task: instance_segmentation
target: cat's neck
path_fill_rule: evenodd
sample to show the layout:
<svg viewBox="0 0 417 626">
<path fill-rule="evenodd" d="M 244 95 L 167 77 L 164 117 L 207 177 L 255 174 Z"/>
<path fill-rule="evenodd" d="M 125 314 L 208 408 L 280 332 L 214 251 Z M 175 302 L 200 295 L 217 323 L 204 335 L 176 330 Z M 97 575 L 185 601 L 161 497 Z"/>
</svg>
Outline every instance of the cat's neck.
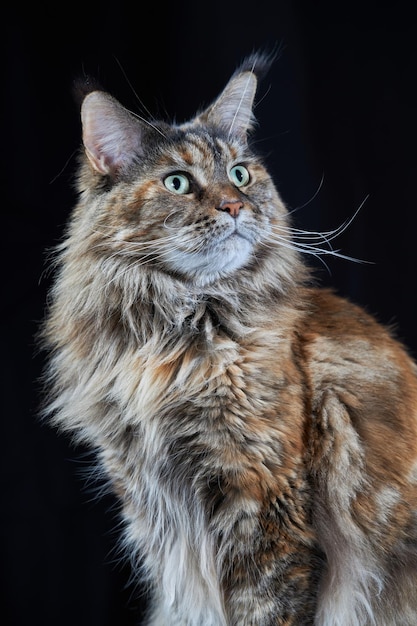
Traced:
<svg viewBox="0 0 417 626">
<path fill-rule="evenodd" d="M 169 336 L 180 335 L 210 335 L 221 327 L 231 335 L 245 335 L 250 329 L 248 303 L 244 296 L 226 284 L 208 286 L 203 291 L 170 276 L 153 272 L 144 275 L 137 285 L 138 289 L 135 295 L 124 290 L 120 292 L 122 305 L 120 309 L 123 317 L 128 323 L 130 330 L 145 342 L 156 333 Z"/>
<path fill-rule="evenodd" d="M 73 236 L 73 244 L 62 249 L 64 260 L 62 279 L 59 284 L 60 309 L 68 315 L 69 326 L 73 328 L 78 326 L 81 319 L 91 324 L 92 334 L 108 328 L 111 333 L 115 324 L 121 324 L 135 342 L 142 344 L 152 340 L 155 335 L 175 338 L 197 335 L 207 337 L 221 329 L 230 336 L 243 337 L 253 329 L 267 326 L 271 310 L 278 316 L 278 309 L 296 308 L 300 298 L 300 289 L 310 275 L 295 252 L 286 250 L 283 256 L 270 254 L 263 259 L 257 259 L 257 266 L 244 268 L 231 277 L 216 280 L 204 286 L 198 286 L 177 276 L 168 274 L 153 267 L 140 267 L 128 260 L 124 266 L 114 263 L 111 256 L 105 260 L 96 258 L 93 248 L 80 238 L 77 230 Z M 63 320 L 63 329 L 67 321 Z"/>
<path fill-rule="evenodd" d="M 170 276 L 156 273 L 150 273 L 137 283 L 138 289 L 136 293 L 124 291 L 120 293 L 123 304 L 120 308 L 121 313 L 131 332 L 138 337 L 141 343 L 149 340 L 157 334 L 169 338 L 180 338 L 205 337 L 207 341 L 219 331 L 235 338 L 245 337 L 255 329 L 269 324 L 272 308 L 277 313 L 278 309 L 296 308 L 300 298 L 300 288 L 293 285 L 291 291 L 280 292 L 275 285 L 263 285 L 263 289 L 254 289 L 253 283 L 243 280 L 220 281 L 208 286 L 203 291 Z"/>
</svg>

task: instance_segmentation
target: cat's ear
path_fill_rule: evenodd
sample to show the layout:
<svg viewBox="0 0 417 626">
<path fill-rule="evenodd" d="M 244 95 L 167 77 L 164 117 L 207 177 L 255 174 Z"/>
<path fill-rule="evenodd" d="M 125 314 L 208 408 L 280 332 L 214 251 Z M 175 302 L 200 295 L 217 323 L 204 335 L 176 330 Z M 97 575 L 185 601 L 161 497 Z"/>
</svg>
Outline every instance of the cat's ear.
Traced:
<svg viewBox="0 0 417 626">
<path fill-rule="evenodd" d="M 210 124 L 221 128 L 228 133 L 229 136 L 235 136 L 245 140 L 249 131 L 253 128 L 255 121 L 253 113 L 254 102 L 257 86 L 257 79 L 254 73 L 250 71 L 245 71 L 239 73 L 232 78 L 218 98 L 214 102 L 200 117 Z"/>
<path fill-rule="evenodd" d="M 256 120 L 253 112 L 258 80 L 264 77 L 269 70 L 276 57 L 276 52 L 259 51 L 248 56 L 234 74 L 218 98 L 199 116 L 202 121 L 214 124 L 226 131 L 229 137 L 236 136 L 246 141 L 248 133 L 254 128 Z"/>
<path fill-rule="evenodd" d="M 104 91 L 93 91 L 84 98 L 81 109 L 83 141 L 86 154 L 93 168 L 102 175 L 108 175 L 113 177 L 123 170 L 138 156 L 143 152 L 142 145 L 142 127 L 139 121 L 113 97 Z"/>
</svg>

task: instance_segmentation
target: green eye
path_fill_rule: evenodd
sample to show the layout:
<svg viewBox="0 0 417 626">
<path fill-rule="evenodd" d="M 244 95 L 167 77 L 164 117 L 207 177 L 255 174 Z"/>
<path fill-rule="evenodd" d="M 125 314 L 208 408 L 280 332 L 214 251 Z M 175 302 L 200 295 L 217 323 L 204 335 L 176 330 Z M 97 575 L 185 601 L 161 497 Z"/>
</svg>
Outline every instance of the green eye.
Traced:
<svg viewBox="0 0 417 626">
<path fill-rule="evenodd" d="M 190 187 L 190 182 L 187 176 L 179 173 L 175 173 L 167 176 L 163 181 L 166 188 L 171 192 L 180 195 L 189 193 Z"/>
<path fill-rule="evenodd" d="M 241 187 L 249 183 L 250 177 L 248 170 L 242 165 L 233 166 L 229 172 L 229 177 L 232 183 L 237 187 Z"/>
</svg>

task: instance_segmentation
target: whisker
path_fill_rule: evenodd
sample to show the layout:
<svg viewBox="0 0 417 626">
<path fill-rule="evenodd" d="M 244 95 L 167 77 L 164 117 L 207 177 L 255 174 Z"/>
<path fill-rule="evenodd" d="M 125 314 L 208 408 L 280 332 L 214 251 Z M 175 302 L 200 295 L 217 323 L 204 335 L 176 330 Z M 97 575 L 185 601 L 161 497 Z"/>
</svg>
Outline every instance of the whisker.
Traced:
<svg viewBox="0 0 417 626">
<path fill-rule="evenodd" d="M 332 248 L 331 242 L 347 230 L 359 213 L 369 196 L 366 196 L 352 216 L 340 224 L 339 226 L 332 230 L 320 232 L 316 231 L 309 231 L 288 226 L 280 226 L 273 230 L 270 236 L 271 241 L 275 242 L 281 245 L 286 245 L 290 242 L 290 247 L 303 253 L 314 255 L 322 261 L 321 257 L 327 255 L 359 263 L 373 263 L 370 261 L 359 259 L 343 254 L 339 251 Z M 329 248 L 321 247 L 325 245 Z"/>
<path fill-rule="evenodd" d="M 287 239 L 278 236 L 277 241 L 270 241 L 271 245 L 265 241 L 260 243 L 265 247 L 270 248 L 275 248 L 276 243 L 285 248 L 303 253 L 309 254 L 317 258 L 326 268 L 330 274 L 330 269 L 322 257 L 323 249 L 314 249 L 313 247 L 301 246 L 295 243 L 291 239 Z M 324 252 L 330 253 L 326 249 Z"/>
<path fill-rule="evenodd" d="M 121 63 L 115 55 L 114 58 L 120 69 L 129 87 L 133 93 L 140 105 L 148 115 L 150 117 L 152 117 L 152 115 L 148 108 L 145 105 L 138 95 L 127 75 Z M 142 118 L 139 118 L 143 120 L 141 121 L 147 121 Z"/>
<path fill-rule="evenodd" d="M 185 250 L 188 254 L 200 252 L 205 244 L 205 240 L 203 236 L 196 237 L 194 232 L 182 233 L 180 237 L 176 234 L 143 242 L 127 241 L 123 243 L 123 247 L 113 251 L 111 255 L 107 257 L 105 264 L 108 270 L 114 271 L 114 274 L 108 282 L 108 287 L 115 281 L 123 280 L 130 270 L 138 268 L 150 263 L 155 264 L 162 264 L 168 257 L 171 261 L 176 259 L 180 261 Z M 119 262 L 112 267 L 112 261 L 119 258 Z M 123 257 L 129 262 L 123 264 Z"/>
<path fill-rule="evenodd" d="M 124 69 L 116 56 L 114 56 L 115 60 L 119 66 L 120 69 L 125 79 L 137 100 L 146 113 L 151 117 L 152 116 L 148 108 L 144 104 L 133 87 Z M 160 128 L 151 123 L 148 119 L 137 113 L 133 111 L 129 110 L 132 115 L 151 128 L 160 134 L 164 139 L 167 136 L 162 132 Z"/>
<path fill-rule="evenodd" d="M 290 249 L 298 251 L 304 254 L 309 254 L 314 256 L 322 261 L 322 256 L 330 256 L 350 261 L 357 263 L 372 264 L 372 262 L 363 259 L 359 259 L 342 253 L 338 250 L 323 248 L 316 245 L 310 244 L 307 242 L 303 243 L 284 236 L 280 236 L 278 233 L 274 233 L 270 238 L 270 244 L 277 244 Z"/>
<path fill-rule="evenodd" d="M 300 235 L 300 237 L 322 239 L 326 239 L 327 243 L 340 235 L 347 230 L 357 216 L 359 212 L 363 207 L 369 196 L 367 195 L 352 216 L 340 224 L 339 226 L 332 230 L 326 231 L 310 231 L 302 229 L 298 229 L 293 227 L 279 226 L 280 230 L 284 230 L 292 234 Z"/>
<path fill-rule="evenodd" d="M 108 247 L 108 245 L 117 244 L 125 248 L 129 247 L 139 251 L 144 250 L 148 248 L 157 246 L 162 244 L 175 242 L 178 238 L 177 234 L 163 237 L 140 241 L 138 240 L 134 241 L 126 239 L 115 239 L 108 236 L 106 240 L 100 243 L 95 244 L 92 248 Z M 127 254 L 131 253 L 122 248 L 115 251 L 115 254 L 123 254 L 124 252 Z"/>
<path fill-rule="evenodd" d="M 138 114 L 133 111 L 130 111 L 131 114 L 145 124 L 157 132 L 164 138 L 166 139 L 167 137 L 156 125 L 152 124 L 149 120 Z"/>
<path fill-rule="evenodd" d="M 61 175 L 67 167 L 71 160 L 77 152 L 79 150 L 75 149 L 69 156 L 64 164 L 61 169 L 49 182 L 49 184 L 53 184 Z"/>
<path fill-rule="evenodd" d="M 230 141 L 230 139 L 235 122 L 238 114 L 240 110 L 248 88 L 248 86 L 251 80 L 251 76 L 248 76 L 248 78 L 244 89 L 243 90 L 240 100 L 233 117 L 229 130 L 228 138 Z M 254 59 L 252 66 L 250 71 L 253 72 L 255 67 L 256 61 L 256 59 Z"/>
<path fill-rule="evenodd" d="M 171 228 L 174 229 L 174 227 L 170 227 L 167 222 L 169 218 L 177 213 L 177 211 L 175 210 L 173 210 L 166 216 L 163 222 L 163 224 L 167 229 Z M 178 228 L 180 228 L 179 226 Z"/>
<path fill-rule="evenodd" d="M 324 173 L 323 173 L 319 184 L 318 187 L 314 193 L 312 197 L 303 204 L 297 207 L 296 207 L 289 212 L 289 216 L 295 212 L 300 210 L 304 208 L 313 202 L 316 197 L 317 197 L 321 190 L 324 182 Z"/>
</svg>

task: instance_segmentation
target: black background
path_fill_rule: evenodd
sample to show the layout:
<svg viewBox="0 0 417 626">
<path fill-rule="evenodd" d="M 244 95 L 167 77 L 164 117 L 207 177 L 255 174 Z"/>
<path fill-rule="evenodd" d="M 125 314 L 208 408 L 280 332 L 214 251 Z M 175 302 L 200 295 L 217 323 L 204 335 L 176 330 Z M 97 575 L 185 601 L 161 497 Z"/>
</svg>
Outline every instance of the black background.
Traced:
<svg viewBox="0 0 417 626">
<path fill-rule="evenodd" d="M 416 246 L 416 113 L 416 22 L 411 3 L 337 3 L 296 0 L 207 3 L 185 2 L 167 5 L 118 2 L 110 5 L 75 4 L 22 6 L 16 2 L 2 18 L 2 221 L 2 332 L 5 349 L 2 362 L 1 513 L 1 622 L 7 626 L 121 626 L 139 623 L 144 600 L 127 584 L 130 569 L 120 563 L 117 553 L 117 505 L 108 494 L 96 500 L 97 485 L 87 477 L 91 456 L 38 421 L 37 413 L 41 395 L 38 381 L 44 358 L 35 351 L 34 335 L 42 317 L 50 278 L 44 252 L 57 243 L 75 197 L 72 185 L 80 133 L 79 114 L 71 93 L 73 79 L 83 73 L 93 74 L 129 108 L 184 120 L 217 95 L 243 57 L 257 48 L 280 49 L 277 62 L 261 86 L 257 115 L 260 125 L 256 138 L 283 197 L 300 229 L 331 230 L 353 215 L 366 198 L 363 208 L 345 233 L 333 244 L 346 255 L 372 262 L 367 264 L 326 259 L 329 269 L 317 264 L 319 279 L 364 306 L 385 324 L 393 324 L 414 356 L 417 352 L 415 269 L 417 265 Z"/>
</svg>

